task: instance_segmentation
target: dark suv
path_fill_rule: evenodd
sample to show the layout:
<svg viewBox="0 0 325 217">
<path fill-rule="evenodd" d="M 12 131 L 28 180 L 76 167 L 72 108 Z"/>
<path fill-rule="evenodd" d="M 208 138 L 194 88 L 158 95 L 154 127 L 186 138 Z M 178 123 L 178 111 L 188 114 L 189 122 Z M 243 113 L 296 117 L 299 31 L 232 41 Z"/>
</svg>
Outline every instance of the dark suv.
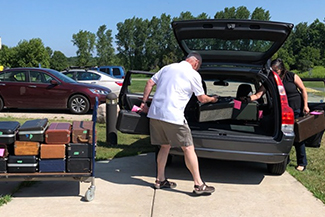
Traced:
<svg viewBox="0 0 325 217">
<path fill-rule="evenodd" d="M 281 174 L 286 170 L 288 155 L 294 142 L 294 119 L 293 110 L 289 107 L 286 94 L 281 80 L 277 74 L 270 69 L 270 59 L 285 41 L 293 28 L 293 24 L 267 21 L 247 20 L 193 20 L 189 21 L 176 21 L 172 23 L 175 36 L 185 55 L 192 51 L 196 51 L 201 54 L 203 62 L 199 71 L 203 80 L 203 85 L 207 95 L 217 94 L 219 98 L 218 103 L 200 104 L 194 95 L 185 109 L 185 116 L 191 129 L 198 157 L 232 160 L 259 162 L 266 163 L 269 171 L 274 174 Z M 146 74 L 148 78 L 154 73 L 135 71 L 129 71 L 126 75 L 119 97 L 119 105 L 121 109 L 118 119 L 117 127 L 121 132 L 130 133 L 149 134 L 148 121 L 144 114 L 138 114 L 130 111 L 134 104 L 140 106 L 145 80 L 137 74 Z M 238 99 L 254 93 L 263 85 L 266 89 L 266 93 L 256 102 L 244 103 Z M 170 151 L 171 155 L 183 155 L 182 150 L 177 148 Z M 320 103 L 310 104 L 311 109 Z"/>
</svg>

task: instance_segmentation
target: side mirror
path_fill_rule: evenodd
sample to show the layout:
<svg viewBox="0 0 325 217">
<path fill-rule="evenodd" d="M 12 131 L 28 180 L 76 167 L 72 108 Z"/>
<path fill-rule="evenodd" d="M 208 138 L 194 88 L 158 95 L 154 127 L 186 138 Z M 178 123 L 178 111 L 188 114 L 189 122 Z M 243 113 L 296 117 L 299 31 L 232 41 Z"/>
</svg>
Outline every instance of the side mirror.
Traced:
<svg viewBox="0 0 325 217">
<path fill-rule="evenodd" d="M 51 85 L 58 85 L 58 81 L 54 80 L 52 80 L 50 81 Z"/>
</svg>

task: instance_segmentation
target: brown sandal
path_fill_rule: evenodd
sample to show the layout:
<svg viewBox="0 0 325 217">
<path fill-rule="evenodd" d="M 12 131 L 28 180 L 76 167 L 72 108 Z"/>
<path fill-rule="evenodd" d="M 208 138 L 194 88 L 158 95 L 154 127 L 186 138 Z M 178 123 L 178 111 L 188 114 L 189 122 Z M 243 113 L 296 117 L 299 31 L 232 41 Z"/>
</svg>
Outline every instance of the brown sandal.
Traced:
<svg viewBox="0 0 325 217">
<path fill-rule="evenodd" d="M 155 189 L 170 188 L 174 188 L 178 185 L 174 182 L 171 182 L 166 179 L 164 181 L 160 181 L 156 180 L 154 186 Z"/>
<path fill-rule="evenodd" d="M 203 184 L 199 186 L 200 185 L 194 185 L 194 188 L 193 193 L 195 193 L 199 195 L 206 194 L 212 194 L 215 190 L 215 188 L 211 186 L 207 186 L 204 182 Z"/>
</svg>

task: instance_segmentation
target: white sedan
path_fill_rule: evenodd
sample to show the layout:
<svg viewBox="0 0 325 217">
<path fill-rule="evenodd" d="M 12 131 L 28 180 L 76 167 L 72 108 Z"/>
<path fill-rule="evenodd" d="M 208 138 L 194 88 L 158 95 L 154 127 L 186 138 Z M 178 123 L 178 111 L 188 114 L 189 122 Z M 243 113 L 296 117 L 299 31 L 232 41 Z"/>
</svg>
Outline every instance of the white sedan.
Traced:
<svg viewBox="0 0 325 217">
<path fill-rule="evenodd" d="M 82 83 L 96 84 L 102 86 L 109 88 L 110 90 L 118 96 L 122 85 L 123 83 L 123 79 L 115 78 L 103 72 L 98 71 L 94 70 L 80 69 L 72 69 L 64 71 L 62 73 L 75 80 Z"/>
</svg>

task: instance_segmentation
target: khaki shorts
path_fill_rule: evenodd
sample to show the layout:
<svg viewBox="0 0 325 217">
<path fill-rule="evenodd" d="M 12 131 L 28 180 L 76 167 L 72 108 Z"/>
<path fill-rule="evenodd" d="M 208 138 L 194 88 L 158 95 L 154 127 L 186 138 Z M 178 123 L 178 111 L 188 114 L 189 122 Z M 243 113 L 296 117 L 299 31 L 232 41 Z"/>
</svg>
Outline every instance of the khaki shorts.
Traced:
<svg viewBox="0 0 325 217">
<path fill-rule="evenodd" d="M 150 119 L 150 133 L 151 143 L 154 145 L 163 145 L 170 144 L 172 147 L 189 146 L 193 145 L 193 141 L 191 132 L 187 123 L 184 123 L 184 125 L 178 125 L 154 119 Z"/>
</svg>

